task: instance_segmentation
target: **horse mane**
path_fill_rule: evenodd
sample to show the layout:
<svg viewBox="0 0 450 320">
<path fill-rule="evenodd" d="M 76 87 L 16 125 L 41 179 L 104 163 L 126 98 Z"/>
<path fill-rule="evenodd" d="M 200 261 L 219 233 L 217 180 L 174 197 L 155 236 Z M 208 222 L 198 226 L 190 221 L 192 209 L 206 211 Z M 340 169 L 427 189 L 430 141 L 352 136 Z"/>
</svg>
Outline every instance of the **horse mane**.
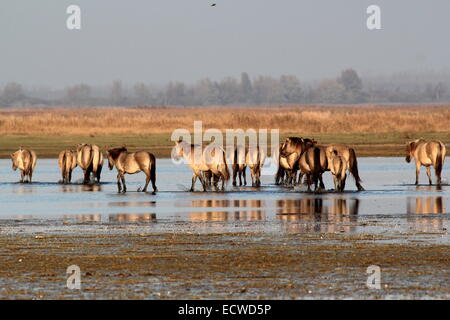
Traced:
<svg viewBox="0 0 450 320">
<path fill-rule="evenodd" d="M 303 138 L 299 137 L 288 137 L 288 140 L 289 138 L 292 142 L 297 143 L 301 143 L 305 140 Z"/>
<path fill-rule="evenodd" d="M 122 152 L 127 152 L 127 148 L 125 147 L 121 147 L 119 148 L 115 148 L 108 150 L 109 155 L 115 160 L 116 159 L 117 159 Z"/>
</svg>

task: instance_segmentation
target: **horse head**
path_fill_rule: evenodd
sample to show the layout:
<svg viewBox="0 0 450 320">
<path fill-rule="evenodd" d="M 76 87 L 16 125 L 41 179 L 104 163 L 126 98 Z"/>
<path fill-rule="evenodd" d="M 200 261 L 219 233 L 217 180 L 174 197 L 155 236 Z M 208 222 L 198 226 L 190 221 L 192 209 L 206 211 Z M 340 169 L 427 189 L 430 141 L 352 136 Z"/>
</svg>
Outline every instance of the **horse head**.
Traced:
<svg viewBox="0 0 450 320">
<path fill-rule="evenodd" d="M 12 168 L 15 172 L 17 170 L 18 166 L 16 162 L 17 162 L 17 152 L 14 153 L 9 156 L 11 156 L 12 164 Z"/>
<path fill-rule="evenodd" d="M 127 152 L 127 148 L 123 147 L 119 148 L 115 148 L 107 150 L 106 155 L 107 153 L 108 162 L 108 166 L 111 171 L 114 167 L 116 163 L 117 159 L 120 155 L 121 153 L 126 152 Z"/>
<path fill-rule="evenodd" d="M 406 145 L 406 156 L 405 160 L 408 164 L 409 163 L 411 162 L 412 154 L 415 148 L 415 143 L 414 141 L 412 142 L 407 142 Z"/>
<path fill-rule="evenodd" d="M 177 161 L 184 155 L 184 149 L 186 146 L 188 144 L 181 139 L 177 141 L 175 141 L 175 146 L 172 151 L 172 158 Z"/>
<path fill-rule="evenodd" d="M 289 137 L 287 137 L 282 145 L 281 144 L 280 151 L 280 155 L 283 157 L 287 157 L 294 152 L 292 144 L 292 139 Z"/>
</svg>

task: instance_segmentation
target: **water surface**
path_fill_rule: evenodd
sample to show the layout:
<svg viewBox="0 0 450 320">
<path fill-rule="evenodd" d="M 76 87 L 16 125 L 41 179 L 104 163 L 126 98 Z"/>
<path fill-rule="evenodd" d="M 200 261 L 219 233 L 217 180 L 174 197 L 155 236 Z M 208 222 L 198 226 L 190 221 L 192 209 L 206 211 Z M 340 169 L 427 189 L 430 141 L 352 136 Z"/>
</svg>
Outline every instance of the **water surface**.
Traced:
<svg viewBox="0 0 450 320">
<path fill-rule="evenodd" d="M 242 187 L 233 187 L 230 182 L 225 192 L 201 192 L 199 184 L 195 193 L 188 192 L 192 174 L 188 167 L 174 165 L 170 159 L 157 159 L 157 185 L 159 190 L 157 194 L 137 192 L 144 184 L 145 177 L 143 173 L 125 176 L 129 193 L 117 194 L 116 172 L 104 168 L 101 185 L 81 185 L 82 173 L 80 168 L 76 168 L 73 175 L 73 184 L 67 185 L 60 184 L 60 174 L 56 159 L 43 159 L 38 161 L 33 184 L 18 184 L 20 174 L 11 170 L 9 159 L 0 159 L 0 222 L 3 232 L 14 232 L 18 230 L 76 232 L 83 225 L 89 230 L 101 226 L 122 225 L 131 230 L 136 227 L 149 232 L 169 231 L 174 232 L 231 232 L 252 231 L 275 232 L 322 232 L 379 233 L 394 232 L 437 233 L 433 241 L 449 243 L 448 228 L 450 186 L 446 185 L 448 179 L 449 165 L 443 168 L 443 187 L 427 186 L 426 170 L 422 169 L 420 186 L 413 185 L 415 173 L 413 164 L 406 164 L 403 158 L 360 158 L 359 169 L 366 192 L 357 192 L 352 177 L 348 178 L 346 192 L 339 194 L 331 191 L 320 194 L 306 193 L 305 187 L 289 188 L 274 185 L 272 176 L 262 176 L 262 188 Z M 331 173 L 325 173 L 324 180 L 328 189 L 332 189 Z"/>
</svg>

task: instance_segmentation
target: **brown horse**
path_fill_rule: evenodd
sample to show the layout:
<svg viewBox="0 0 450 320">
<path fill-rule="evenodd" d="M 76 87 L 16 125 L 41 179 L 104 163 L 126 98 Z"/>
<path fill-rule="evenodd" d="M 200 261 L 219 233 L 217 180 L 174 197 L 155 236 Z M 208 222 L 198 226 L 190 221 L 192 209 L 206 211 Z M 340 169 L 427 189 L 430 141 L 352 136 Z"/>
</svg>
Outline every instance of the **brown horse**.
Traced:
<svg viewBox="0 0 450 320">
<path fill-rule="evenodd" d="M 326 152 L 329 159 L 335 152 L 346 160 L 348 169 L 354 178 L 356 186 L 359 191 L 365 191 L 361 184 L 361 180 L 359 176 L 357 159 L 356 154 L 354 149 L 344 145 L 338 144 L 333 145 L 326 146 Z"/>
<path fill-rule="evenodd" d="M 77 147 L 77 163 L 79 167 L 83 170 L 84 174 L 84 184 L 88 184 L 90 180 L 90 176 L 92 172 L 95 179 L 96 177 L 99 184 L 102 169 L 103 165 L 103 155 L 99 147 L 95 145 L 85 144 L 79 144 Z"/>
<path fill-rule="evenodd" d="M 306 174 L 308 189 L 309 192 L 313 183 L 315 184 L 315 192 L 319 189 L 324 189 L 325 187 L 323 182 L 322 175 L 325 171 L 329 170 L 328 163 L 328 158 L 324 147 L 314 146 L 315 147 L 308 148 L 302 155 L 299 162 L 299 167 L 303 174 Z M 320 186 L 318 185 L 320 181 Z"/>
<path fill-rule="evenodd" d="M 260 178 L 261 176 L 261 168 L 263 167 L 265 160 L 265 152 L 258 146 L 254 147 L 250 147 L 246 154 L 245 161 L 246 165 L 249 167 L 251 175 L 252 181 L 252 186 L 259 187 L 261 184 Z"/>
<path fill-rule="evenodd" d="M 12 164 L 12 168 L 15 172 L 17 169 L 21 170 L 21 183 L 27 182 L 32 183 L 32 178 L 33 172 L 35 168 L 37 160 L 37 157 L 34 151 L 26 149 L 21 148 L 12 154 L 11 155 Z M 24 181 L 27 176 L 28 180 Z"/>
<path fill-rule="evenodd" d="M 184 158 L 187 163 L 193 172 L 192 182 L 190 190 L 193 193 L 195 183 L 198 177 L 205 192 L 207 186 L 204 174 L 213 176 L 215 189 L 218 190 L 218 184 L 219 180 L 222 180 L 222 192 L 225 188 L 225 184 L 230 178 L 228 167 L 226 160 L 226 154 L 223 149 L 213 143 L 206 146 L 197 145 L 188 143 L 182 140 L 180 140 L 175 142 L 175 146 L 172 151 L 173 158 L 176 159 Z"/>
<path fill-rule="evenodd" d="M 334 183 L 336 191 L 340 192 L 344 191 L 347 174 L 347 162 L 343 157 L 338 155 L 337 151 L 334 151 L 331 157 L 329 157 L 328 162 L 329 168 L 333 176 Z"/>
<path fill-rule="evenodd" d="M 142 192 L 146 192 L 149 183 L 151 180 L 154 192 L 158 191 L 156 185 L 156 161 L 155 157 L 152 153 L 144 151 L 132 152 L 128 152 L 126 147 L 119 148 L 114 148 L 107 151 L 109 169 L 112 170 L 115 166 L 118 172 L 117 178 L 118 190 L 119 194 L 121 192 L 125 193 L 127 189 L 126 187 L 124 175 L 127 174 L 134 174 L 143 171 L 146 175 L 146 182 Z"/>
<path fill-rule="evenodd" d="M 62 178 L 62 183 L 67 184 L 71 182 L 72 174 L 73 169 L 77 166 L 77 155 L 76 151 L 68 150 L 63 150 L 59 155 L 58 160 L 58 164 L 61 170 Z"/>
<path fill-rule="evenodd" d="M 430 186 L 432 183 L 430 168 L 430 166 L 434 166 L 437 179 L 437 184 L 440 185 L 441 183 L 441 174 L 445 159 L 446 153 L 446 148 L 444 144 L 440 141 L 432 141 L 428 142 L 423 139 L 418 139 L 413 141 L 406 144 L 406 162 L 409 163 L 413 157 L 416 163 L 416 177 L 415 184 L 417 185 L 419 181 L 420 168 L 423 164 L 426 168 Z"/>
<path fill-rule="evenodd" d="M 281 180 L 280 175 L 286 175 L 286 179 L 288 184 L 296 184 L 296 175 L 299 168 L 299 164 L 298 163 L 302 154 L 311 147 L 315 146 L 317 142 L 315 140 L 306 138 L 298 137 L 287 137 L 284 143 L 280 146 L 279 166 L 279 170 L 277 174 L 276 183 Z M 300 174 L 299 181 L 301 178 Z"/>
<path fill-rule="evenodd" d="M 245 147 L 243 146 L 235 146 L 233 156 L 233 162 L 232 166 L 233 172 L 233 186 L 237 185 L 236 179 L 238 175 L 239 178 L 239 186 L 246 185 L 246 156 Z M 244 183 L 242 183 L 242 182 L 242 177 L 244 181 Z"/>
</svg>

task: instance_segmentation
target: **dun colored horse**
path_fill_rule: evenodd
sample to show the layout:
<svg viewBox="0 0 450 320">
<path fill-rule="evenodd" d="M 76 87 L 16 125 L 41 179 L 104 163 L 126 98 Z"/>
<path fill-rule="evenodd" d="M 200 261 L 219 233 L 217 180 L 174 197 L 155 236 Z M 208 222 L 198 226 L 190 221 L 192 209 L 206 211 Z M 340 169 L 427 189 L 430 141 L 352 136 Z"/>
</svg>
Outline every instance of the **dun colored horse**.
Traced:
<svg viewBox="0 0 450 320">
<path fill-rule="evenodd" d="M 226 155 L 224 150 L 216 145 L 212 144 L 206 146 L 202 146 L 188 143 L 182 140 L 180 140 L 175 142 L 175 146 L 173 149 L 172 154 L 175 159 L 184 158 L 193 172 L 192 183 L 190 191 L 194 191 L 194 187 L 197 177 L 200 181 L 205 192 L 207 185 L 205 179 L 204 174 L 211 174 L 214 178 L 214 184 L 217 191 L 218 189 L 218 184 L 219 180 L 222 180 L 222 185 L 221 189 L 224 190 L 225 186 L 225 182 L 229 180 L 230 176 L 226 160 Z"/>
<path fill-rule="evenodd" d="M 314 182 L 315 186 L 315 191 L 319 190 L 319 181 L 320 183 L 320 190 L 325 188 L 322 177 L 322 174 L 329 169 L 328 166 L 328 160 L 325 149 L 324 147 L 314 146 L 315 147 L 308 148 L 302 155 L 299 162 L 299 167 L 303 174 L 306 174 L 308 189 L 308 191 L 311 191 L 311 186 Z"/>
<path fill-rule="evenodd" d="M 154 192 L 158 191 L 156 185 L 156 161 L 155 157 L 152 153 L 144 151 L 132 152 L 128 152 L 127 148 L 123 147 L 119 148 L 115 148 L 107 150 L 108 166 L 111 171 L 115 166 L 118 172 L 117 178 L 118 190 L 119 194 L 121 192 L 125 193 L 127 189 L 126 187 L 124 175 L 127 174 L 134 174 L 143 171 L 146 175 L 146 182 L 142 192 L 146 192 L 149 183 L 151 180 Z"/>
<path fill-rule="evenodd" d="M 77 166 L 77 154 L 75 151 L 69 150 L 63 150 L 59 155 L 58 160 L 58 164 L 61 170 L 62 178 L 62 183 L 67 184 L 71 182 L 72 174 L 73 169 Z"/>
<path fill-rule="evenodd" d="M 102 169 L 103 165 L 103 155 L 101 152 L 99 147 L 95 145 L 85 144 L 79 144 L 77 147 L 77 163 L 84 172 L 84 184 L 89 184 L 91 172 L 93 174 L 95 179 L 96 177 L 99 184 Z"/>
<path fill-rule="evenodd" d="M 340 192 L 344 191 L 348 167 L 347 166 L 347 162 L 343 157 L 338 155 L 337 151 L 334 151 L 330 158 L 329 156 L 328 162 L 329 168 L 333 176 L 334 183 L 336 191 Z"/>
<path fill-rule="evenodd" d="M 280 146 L 279 167 L 276 179 L 276 183 L 277 185 L 285 174 L 286 178 L 285 182 L 289 184 L 295 184 L 296 176 L 299 166 L 298 161 L 299 163 L 300 158 L 304 152 L 313 146 L 316 145 L 316 141 L 312 139 L 297 137 L 289 137 L 285 139 L 285 142 Z M 302 174 L 300 174 L 299 181 L 301 178 Z"/>
<path fill-rule="evenodd" d="M 361 184 L 361 180 L 359 176 L 357 160 L 356 154 L 353 148 L 344 145 L 336 144 L 334 145 L 330 145 L 326 147 L 326 152 L 328 157 L 332 156 L 335 151 L 338 155 L 342 157 L 347 161 L 347 165 L 348 169 L 354 178 L 356 186 L 359 191 L 365 191 Z"/>
<path fill-rule="evenodd" d="M 246 158 L 245 147 L 243 146 L 235 146 L 233 156 L 233 162 L 232 166 L 233 172 L 233 186 L 237 185 L 236 179 L 238 175 L 239 177 L 239 186 L 246 185 Z M 242 177 L 244 181 L 244 183 L 242 183 L 242 182 Z"/>
<path fill-rule="evenodd" d="M 34 151 L 26 149 L 21 148 L 12 154 L 11 155 L 12 164 L 12 168 L 15 172 L 17 169 L 21 170 L 21 183 L 27 182 L 32 183 L 32 176 L 36 165 L 37 157 Z M 28 177 L 28 180 L 24 180 Z"/>
<path fill-rule="evenodd" d="M 432 183 L 430 168 L 431 165 L 435 168 L 435 172 L 437 179 L 437 184 L 440 185 L 441 183 L 441 174 L 445 159 L 446 153 L 446 148 L 444 144 L 440 141 L 432 141 L 428 142 L 423 139 L 418 139 L 413 141 L 406 144 L 407 148 L 406 162 L 409 163 L 413 157 L 416 163 L 416 177 L 415 184 L 417 185 L 419 181 L 420 168 L 423 164 L 426 168 L 430 186 Z"/>
<path fill-rule="evenodd" d="M 249 147 L 249 149 L 246 155 L 245 162 L 248 167 L 249 167 L 251 175 L 252 181 L 252 186 L 259 187 L 261 184 L 260 178 L 261 176 L 261 168 L 263 167 L 265 160 L 265 154 L 263 150 L 258 146 L 254 147 Z"/>
</svg>

